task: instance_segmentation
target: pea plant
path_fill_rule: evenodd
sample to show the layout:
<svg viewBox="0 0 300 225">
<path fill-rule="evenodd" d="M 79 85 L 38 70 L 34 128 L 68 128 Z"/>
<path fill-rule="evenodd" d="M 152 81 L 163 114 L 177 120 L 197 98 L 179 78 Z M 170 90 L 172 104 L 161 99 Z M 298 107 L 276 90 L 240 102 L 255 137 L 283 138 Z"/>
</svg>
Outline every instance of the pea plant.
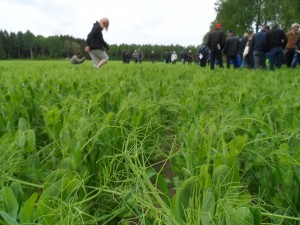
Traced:
<svg viewBox="0 0 300 225">
<path fill-rule="evenodd" d="M 300 96 L 300 79 L 296 70 L 291 71 L 284 68 L 279 71 L 211 70 L 194 65 L 190 66 L 146 63 L 124 65 L 116 61 L 99 71 L 86 64 L 75 66 L 63 61 L 18 61 L 17 65 L 12 61 L 2 61 L 0 67 L 0 223 L 5 225 L 32 224 L 86 224 L 129 225 L 133 224 L 158 225 L 223 225 L 298 224 L 300 208 Z"/>
</svg>

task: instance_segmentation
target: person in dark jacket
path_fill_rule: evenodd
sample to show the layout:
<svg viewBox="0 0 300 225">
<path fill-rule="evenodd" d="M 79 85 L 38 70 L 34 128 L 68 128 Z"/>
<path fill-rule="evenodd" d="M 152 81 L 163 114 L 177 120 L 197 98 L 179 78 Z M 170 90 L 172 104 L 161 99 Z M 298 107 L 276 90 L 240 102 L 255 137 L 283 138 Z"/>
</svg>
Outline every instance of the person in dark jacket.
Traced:
<svg viewBox="0 0 300 225">
<path fill-rule="evenodd" d="M 155 52 L 152 50 L 150 55 L 151 57 L 152 64 L 155 64 L 156 60 Z"/>
<path fill-rule="evenodd" d="M 187 55 L 185 51 L 183 50 L 182 50 L 180 55 L 181 59 L 181 63 L 184 64 L 185 64 L 185 63 L 187 59 Z"/>
<path fill-rule="evenodd" d="M 229 70 L 230 66 L 230 62 L 232 61 L 234 66 L 234 68 L 238 68 L 238 56 L 239 42 L 239 38 L 235 36 L 234 35 L 232 30 L 228 30 L 227 34 L 228 36 L 225 42 L 224 51 L 224 53 L 226 57 L 226 65 Z"/>
<path fill-rule="evenodd" d="M 261 31 L 256 34 L 255 35 L 253 39 L 252 45 L 253 49 L 254 68 L 255 69 L 259 68 L 266 69 L 266 56 L 267 52 L 266 43 L 266 37 L 267 33 L 270 29 L 269 26 L 265 25 L 261 30 Z"/>
<path fill-rule="evenodd" d="M 91 57 L 93 61 L 94 65 L 95 68 L 99 68 L 108 62 L 109 58 L 107 52 L 109 48 L 108 44 L 104 41 L 103 37 L 102 30 L 105 29 L 107 30 L 109 26 L 109 22 L 108 18 L 105 17 L 100 20 L 95 22 L 92 29 L 88 35 L 86 41 L 87 45 L 85 49 L 86 53 L 87 51 Z"/>
<path fill-rule="evenodd" d="M 287 37 L 284 31 L 281 29 L 276 25 L 274 25 L 271 30 L 267 32 L 266 39 L 266 44 L 267 48 L 269 51 L 268 55 L 269 55 L 270 70 L 274 70 L 276 65 L 277 68 L 281 68 L 282 65 L 284 61 L 284 49 L 287 43 Z"/>
<path fill-rule="evenodd" d="M 201 67 L 205 67 L 207 63 L 209 55 L 209 50 L 206 43 L 204 43 L 200 48 L 198 54 L 198 56 L 200 61 L 200 65 Z"/>
<path fill-rule="evenodd" d="M 126 50 L 125 50 L 122 52 L 123 64 L 127 64 L 128 54 L 127 48 Z"/>
<path fill-rule="evenodd" d="M 243 56 L 244 51 L 246 46 L 249 39 L 249 33 L 247 32 L 245 32 L 243 38 L 240 40 L 239 49 L 238 53 L 241 65 L 240 65 L 243 69 L 246 65 L 246 61 Z"/>
<path fill-rule="evenodd" d="M 215 66 L 215 60 L 219 60 L 218 61 L 220 68 L 223 68 L 222 53 L 222 49 L 224 48 L 225 42 L 225 35 L 221 29 L 221 24 L 217 23 L 215 26 L 215 30 L 213 31 L 209 34 L 208 39 L 207 45 L 210 50 L 210 68 L 213 70 Z"/>
</svg>

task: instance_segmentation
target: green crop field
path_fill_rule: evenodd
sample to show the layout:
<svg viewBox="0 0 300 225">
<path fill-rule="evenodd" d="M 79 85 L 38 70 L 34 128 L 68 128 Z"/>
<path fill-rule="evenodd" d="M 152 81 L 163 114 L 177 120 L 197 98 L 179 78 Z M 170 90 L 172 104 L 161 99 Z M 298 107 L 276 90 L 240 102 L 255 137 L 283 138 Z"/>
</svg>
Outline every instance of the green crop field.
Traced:
<svg viewBox="0 0 300 225">
<path fill-rule="evenodd" d="M 131 225 L 135 224 L 156 225 L 219 225 L 300 224 L 300 82 L 299 69 L 291 70 L 285 68 L 275 71 L 219 69 L 212 70 L 194 65 L 147 63 L 125 65 L 120 62 L 110 62 L 99 70 L 94 69 L 91 61 L 75 66 L 66 61 L 0 61 L 0 225 L 34 224 L 49 225 L 75 225 L 88 224 Z"/>
</svg>

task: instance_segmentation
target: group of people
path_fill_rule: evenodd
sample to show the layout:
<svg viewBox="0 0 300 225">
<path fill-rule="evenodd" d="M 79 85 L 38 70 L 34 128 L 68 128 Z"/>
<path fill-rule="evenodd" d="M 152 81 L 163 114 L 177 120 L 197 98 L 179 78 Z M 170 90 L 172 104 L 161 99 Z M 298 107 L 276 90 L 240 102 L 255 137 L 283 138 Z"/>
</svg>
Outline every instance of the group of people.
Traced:
<svg viewBox="0 0 300 225">
<path fill-rule="evenodd" d="M 101 67 L 108 62 L 109 58 L 108 53 L 109 48 L 108 44 L 104 41 L 102 33 L 103 29 L 108 30 L 109 22 L 108 18 L 105 17 L 95 22 L 90 32 L 87 37 L 85 51 L 88 52 L 93 62 L 95 68 L 97 69 Z M 123 63 L 126 64 L 130 63 L 131 57 L 132 57 L 135 63 L 142 63 L 144 56 L 142 51 L 139 49 L 130 54 L 126 49 L 122 54 L 123 59 Z M 192 60 L 194 59 L 195 63 L 198 63 L 199 55 L 198 53 L 192 54 L 191 49 L 187 53 L 183 50 L 180 55 L 182 64 L 189 63 L 187 64 L 192 64 Z M 172 53 L 166 52 L 164 56 L 164 63 L 169 63 L 176 64 L 178 58 L 177 54 L 174 50 Z M 74 55 L 70 61 L 71 64 L 79 64 L 84 62 L 85 58 L 79 52 Z M 156 61 L 156 56 L 153 50 L 150 55 L 153 65 Z M 202 60 L 207 58 L 204 53 L 203 55 L 199 54 L 206 57 L 201 57 Z"/>
<path fill-rule="evenodd" d="M 257 33 L 250 36 L 246 31 L 243 38 L 236 37 L 232 30 L 227 30 L 227 38 L 223 31 L 221 24 L 217 23 L 214 30 L 209 34 L 207 42 L 201 46 L 198 52 L 193 55 L 190 49 L 187 53 L 183 50 L 180 54 L 181 62 L 184 65 L 186 61 L 190 65 L 194 59 L 195 64 L 200 64 L 200 66 L 205 66 L 209 64 L 212 71 L 217 63 L 223 69 L 223 53 L 225 56 L 227 69 L 232 63 L 234 68 L 242 67 L 267 69 L 267 61 L 269 64 L 269 69 L 274 71 L 275 67 L 280 68 L 285 63 L 288 67 L 295 68 L 300 62 L 300 36 L 299 29 L 300 25 L 297 23 L 292 24 L 290 31 L 286 33 L 275 24 L 271 29 L 267 24 Z M 103 29 L 108 30 L 109 24 L 109 19 L 105 17 L 96 21 L 87 37 L 85 51 L 89 53 L 95 68 L 99 68 L 108 62 L 109 58 L 108 53 L 109 48 L 108 44 L 104 41 L 102 31 Z M 144 56 L 142 51 L 139 49 L 134 51 L 132 55 L 127 50 L 123 52 L 123 63 L 129 63 L 132 56 L 135 63 L 142 63 Z M 176 64 L 178 57 L 176 52 L 172 50 L 172 53 L 166 52 L 164 55 L 164 63 L 169 63 Z M 80 53 L 76 53 L 72 58 L 70 62 L 73 64 L 80 64 L 86 60 Z M 154 51 L 152 51 L 150 56 L 153 64 L 156 60 Z"/>
<path fill-rule="evenodd" d="M 127 49 L 122 52 L 123 65 L 124 64 L 129 64 L 131 60 L 131 56 L 132 57 L 135 63 L 142 63 L 144 56 L 143 51 L 142 53 L 141 49 L 133 50 L 135 51 L 131 54 Z"/>
<path fill-rule="evenodd" d="M 222 57 L 224 53 L 226 60 L 226 67 L 229 68 L 232 63 L 235 68 L 240 67 L 244 67 L 258 69 L 267 69 L 267 61 L 269 64 L 269 69 L 273 70 L 276 68 L 281 68 L 284 63 L 288 67 L 295 68 L 300 62 L 300 34 L 298 33 L 300 25 L 297 23 L 292 24 L 290 31 L 286 33 L 276 25 L 271 28 L 266 24 L 258 33 L 250 35 L 246 32 L 244 33 L 244 37 L 240 40 L 231 29 L 227 31 L 227 37 L 222 30 L 222 26 L 219 23 L 215 25 L 215 30 L 209 34 L 207 45 L 209 49 L 210 57 L 210 68 L 214 70 L 216 63 L 222 68 L 224 67 Z"/>
<path fill-rule="evenodd" d="M 170 52 L 166 51 L 163 57 L 163 63 L 165 64 L 169 63 L 176 64 L 178 59 L 178 55 L 177 55 L 176 51 L 172 51 Z M 189 65 L 193 63 L 192 62 L 194 58 L 192 51 L 190 50 L 186 53 L 185 49 L 184 51 L 183 49 L 180 54 L 180 60 L 181 64 L 185 64 L 187 62 Z"/>
</svg>

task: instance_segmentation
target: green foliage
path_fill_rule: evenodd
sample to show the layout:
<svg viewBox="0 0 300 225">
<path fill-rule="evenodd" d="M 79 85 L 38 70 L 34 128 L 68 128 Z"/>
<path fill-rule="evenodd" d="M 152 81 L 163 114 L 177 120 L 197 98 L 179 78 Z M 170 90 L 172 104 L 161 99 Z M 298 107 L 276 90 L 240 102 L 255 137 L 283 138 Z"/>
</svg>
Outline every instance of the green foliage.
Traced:
<svg viewBox="0 0 300 225">
<path fill-rule="evenodd" d="M 283 68 L 279 71 L 217 70 L 213 71 L 198 66 L 154 64 L 147 63 L 123 65 L 117 62 L 111 62 L 100 70 L 94 70 L 90 61 L 75 67 L 64 61 L 17 61 L 4 61 L 0 66 L 0 224 L 132 224 L 216 224 L 297 224 L 300 210 L 300 185 L 299 86 L 300 82 L 297 69 L 291 70 Z"/>
<path fill-rule="evenodd" d="M 5 31 L 0 30 L 0 59 L 52 59 L 50 58 L 60 59 L 65 58 L 70 59 L 75 53 L 80 52 L 87 58 L 90 58 L 89 54 L 84 51 L 86 44 L 84 39 L 75 38 L 68 35 L 52 36 L 46 37 L 39 35 L 36 36 L 28 30 L 25 33 L 19 32 L 17 34 L 13 32 L 9 33 Z M 175 51 L 179 54 L 184 48 L 186 51 L 191 50 L 193 52 L 197 52 L 199 43 L 195 43 L 195 46 L 165 45 L 153 45 L 145 44 L 141 45 L 133 44 L 110 44 L 109 56 L 111 60 L 122 60 L 122 55 L 123 51 L 128 50 L 131 55 L 135 50 L 140 49 L 143 51 L 144 57 L 144 61 L 151 61 L 151 52 L 155 51 L 155 57 L 157 62 L 162 62 L 165 52 Z"/>
<path fill-rule="evenodd" d="M 194 195 L 200 195 L 201 197 L 201 188 L 198 177 L 192 177 L 184 181 L 179 190 L 177 190 L 176 194 L 172 202 L 172 207 L 176 216 L 178 221 L 182 221 L 187 222 L 187 210 L 195 210 L 194 208 L 190 209 L 189 207 L 193 198 Z"/>
<path fill-rule="evenodd" d="M 216 11 L 217 12 L 216 21 L 224 25 L 224 30 L 233 29 L 237 35 L 242 36 L 245 31 L 257 33 L 262 27 L 266 24 L 270 25 L 277 24 L 281 27 L 286 31 L 289 31 L 292 24 L 298 21 L 299 3 L 297 0 L 288 1 L 280 0 L 256 0 L 252 1 L 242 0 L 228 0 L 226 1 L 222 0 L 218 0 L 215 5 Z"/>
</svg>

